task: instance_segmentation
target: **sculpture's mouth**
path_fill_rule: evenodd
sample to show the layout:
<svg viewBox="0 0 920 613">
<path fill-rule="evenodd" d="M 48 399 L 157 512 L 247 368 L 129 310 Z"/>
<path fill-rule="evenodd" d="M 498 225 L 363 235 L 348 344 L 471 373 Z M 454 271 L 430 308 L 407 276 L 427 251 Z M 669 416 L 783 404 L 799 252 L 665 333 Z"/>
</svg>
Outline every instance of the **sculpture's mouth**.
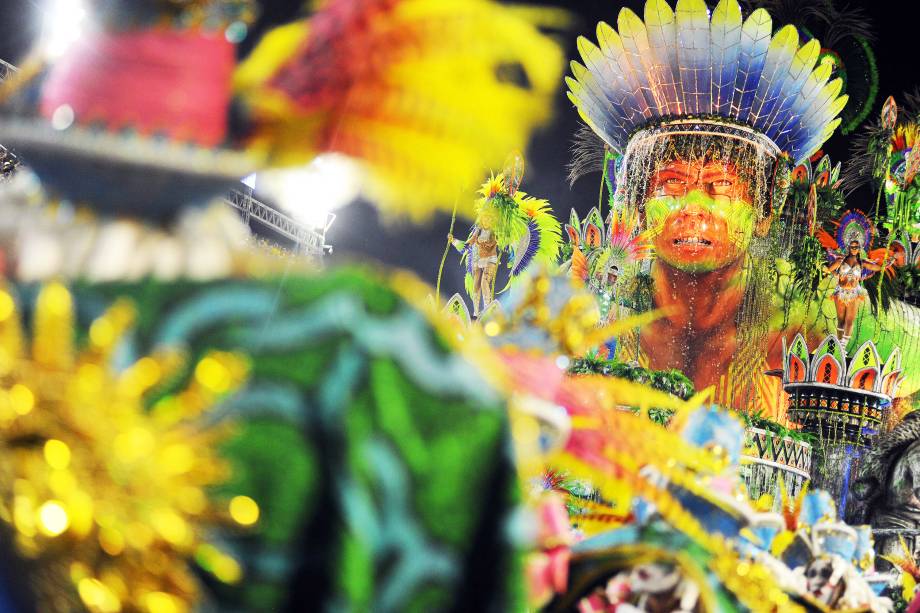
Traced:
<svg viewBox="0 0 920 613">
<path fill-rule="evenodd" d="M 711 246 L 712 242 L 711 241 L 701 237 L 687 237 L 685 238 L 676 238 L 672 241 L 674 246 L 693 246 L 697 247 L 704 246 Z"/>
</svg>

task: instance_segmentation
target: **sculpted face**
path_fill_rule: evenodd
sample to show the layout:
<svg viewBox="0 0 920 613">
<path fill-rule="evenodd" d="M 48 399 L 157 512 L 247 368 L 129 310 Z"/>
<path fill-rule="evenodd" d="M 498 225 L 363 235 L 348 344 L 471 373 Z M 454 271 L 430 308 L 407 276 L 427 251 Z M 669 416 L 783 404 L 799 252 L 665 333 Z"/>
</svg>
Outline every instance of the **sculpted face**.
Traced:
<svg viewBox="0 0 920 613">
<path fill-rule="evenodd" d="M 647 227 L 653 232 L 656 254 L 673 267 L 690 272 L 709 272 L 723 268 L 737 261 L 746 250 L 754 233 L 764 234 L 769 226 L 769 219 L 759 220 L 753 205 L 750 187 L 731 164 L 713 161 L 688 163 L 678 159 L 666 165 L 652 175 L 645 205 Z"/>
</svg>

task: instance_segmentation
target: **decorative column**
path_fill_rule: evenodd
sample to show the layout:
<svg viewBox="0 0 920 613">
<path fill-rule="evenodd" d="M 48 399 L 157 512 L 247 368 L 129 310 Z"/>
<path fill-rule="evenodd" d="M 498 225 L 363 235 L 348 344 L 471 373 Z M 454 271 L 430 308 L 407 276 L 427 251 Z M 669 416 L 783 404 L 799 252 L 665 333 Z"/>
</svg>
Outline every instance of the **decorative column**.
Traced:
<svg viewBox="0 0 920 613">
<path fill-rule="evenodd" d="M 830 335 L 811 353 L 803 336 L 799 333 L 788 348 L 784 345 L 783 384 L 789 396 L 788 418 L 816 439 L 811 474 L 812 488 L 828 490 L 834 498 L 842 517 L 849 522 L 853 502 L 849 496 L 850 488 L 859 475 L 861 457 L 873 446 L 887 418 L 892 399 L 902 378 L 900 349 L 895 348 L 883 363 L 875 344 L 868 340 L 849 356 L 837 336 Z"/>
</svg>

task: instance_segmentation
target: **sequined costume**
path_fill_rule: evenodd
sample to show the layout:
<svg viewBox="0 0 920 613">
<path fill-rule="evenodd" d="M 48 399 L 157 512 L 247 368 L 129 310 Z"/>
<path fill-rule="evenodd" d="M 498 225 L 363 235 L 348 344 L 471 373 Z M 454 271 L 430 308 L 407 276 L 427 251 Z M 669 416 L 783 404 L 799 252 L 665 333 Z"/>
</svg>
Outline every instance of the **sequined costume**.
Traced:
<svg viewBox="0 0 920 613">
<path fill-rule="evenodd" d="M 867 291 L 863 288 L 861 284 L 863 273 L 861 262 L 857 260 L 855 264 L 851 265 L 845 261 L 840 266 L 837 271 L 838 284 L 834 292 L 834 296 L 839 300 L 847 301 L 864 300 L 867 296 Z"/>
</svg>

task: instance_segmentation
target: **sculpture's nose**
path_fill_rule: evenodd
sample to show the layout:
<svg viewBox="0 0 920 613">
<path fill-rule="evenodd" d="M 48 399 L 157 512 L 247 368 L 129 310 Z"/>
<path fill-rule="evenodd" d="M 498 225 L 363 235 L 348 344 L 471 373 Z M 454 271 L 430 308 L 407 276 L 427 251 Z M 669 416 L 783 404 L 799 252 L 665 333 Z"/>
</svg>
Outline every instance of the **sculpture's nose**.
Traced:
<svg viewBox="0 0 920 613">
<path fill-rule="evenodd" d="M 684 208 L 682 212 L 687 216 L 696 217 L 702 217 L 706 214 L 706 210 L 697 202 L 695 200 L 691 200 Z"/>
</svg>

